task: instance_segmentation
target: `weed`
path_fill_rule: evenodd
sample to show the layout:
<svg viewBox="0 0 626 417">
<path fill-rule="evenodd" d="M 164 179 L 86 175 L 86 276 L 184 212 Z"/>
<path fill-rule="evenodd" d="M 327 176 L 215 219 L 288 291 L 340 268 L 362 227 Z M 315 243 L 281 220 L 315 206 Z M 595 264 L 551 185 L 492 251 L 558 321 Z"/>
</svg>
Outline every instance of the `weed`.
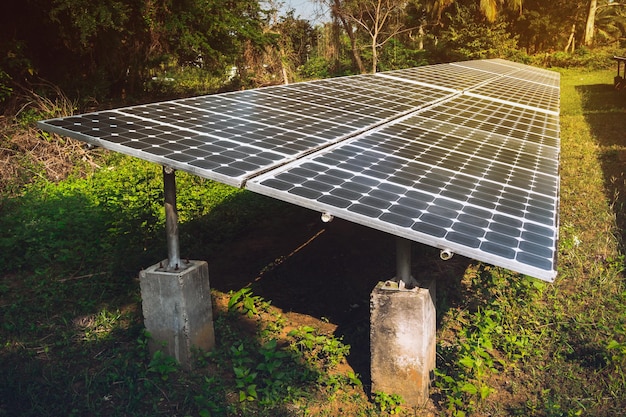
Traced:
<svg viewBox="0 0 626 417">
<path fill-rule="evenodd" d="M 163 381 L 167 381 L 170 375 L 178 370 L 178 365 L 175 359 L 167 355 L 160 350 L 157 350 L 154 354 L 148 366 L 148 371 L 153 372 L 160 376 Z"/>
<path fill-rule="evenodd" d="M 379 391 L 374 393 L 373 400 L 377 407 L 380 412 L 393 415 L 401 413 L 401 405 L 405 402 L 400 395 L 394 394 L 388 394 Z"/>
<path fill-rule="evenodd" d="M 318 333 L 316 329 L 310 326 L 302 326 L 289 332 L 288 335 L 294 339 L 291 345 L 293 351 L 301 355 L 309 362 L 321 363 L 325 369 L 332 368 L 338 364 L 349 354 L 350 346 L 343 343 L 340 338 L 331 337 Z"/>
<path fill-rule="evenodd" d="M 245 287 L 238 291 L 231 294 L 231 297 L 228 306 L 229 311 L 239 311 L 251 318 L 260 314 L 261 311 L 266 311 L 270 304 L 264 300 L 259 296 L 253 295 L 251 288 Z"/>
</svg>

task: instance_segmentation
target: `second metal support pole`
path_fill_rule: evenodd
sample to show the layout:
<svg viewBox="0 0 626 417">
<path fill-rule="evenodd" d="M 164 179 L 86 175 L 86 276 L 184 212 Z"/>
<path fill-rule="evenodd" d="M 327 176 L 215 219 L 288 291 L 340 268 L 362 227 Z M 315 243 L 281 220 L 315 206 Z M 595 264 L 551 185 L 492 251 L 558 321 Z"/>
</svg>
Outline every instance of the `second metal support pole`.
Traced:
<svg viewBox="0 0 626 417">
<path fill-rule="evenodd" d="M 165 203 L 166 226 L 168 257 L 167 271 L 173 271 L 178 270 L 181 266 L 180 257 L 178 223 L 178 217 L 176 203 L 176 188 L 175 169 L 163 166 L 164 197 Z"/>
<path fill-rule="evenodd" d="M 411 273 L 411 240 L 404 238 L 400 237 L 396 237 L 396 279 L 399 281 L 403 281 L 406 286 L 410 286 L 412 284 Z"/>
</svg>

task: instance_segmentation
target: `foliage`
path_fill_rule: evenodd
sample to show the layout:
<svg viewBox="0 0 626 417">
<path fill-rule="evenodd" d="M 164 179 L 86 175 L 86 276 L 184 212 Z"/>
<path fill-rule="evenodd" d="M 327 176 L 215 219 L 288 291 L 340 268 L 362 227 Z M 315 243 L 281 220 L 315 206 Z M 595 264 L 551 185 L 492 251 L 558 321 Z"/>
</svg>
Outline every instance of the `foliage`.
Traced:
<svg viewBox="0 0 626 417">
<path fill-rule="evenodd" d="M 394 394 L 388 394 L 379 391 L 374 393 L 373 400 L 377 406 L 378 410 L 382 413 L 387 413 L 391 415 L 399 414 L 401 411 L 401 406 L 404 402 L 400 395 Z"/>
<path fill-rule="evenodd" d="M 194 66 L 184 66 L 171 65 L 167 70 L 152 70 L 152 76 L 144 82 L 144 90 L 153 100 L 168 99 L 192 96 L 196 95 L 213 93 L 221 89 L 225 80 L 225 76 L 218 76 L 214 75 L 209 72 Z"/>
<path fill-rule="evenodd" d="M 232 66 L 245 66 L 243 59 L 246 48 L 257 51 L 270 44 L 274 38 L 263 31 L 264 15 L 257 0 L 236 1 L 224 0 L 210 2 L 191 0 L 183 2 L 142 0 L 134 2 L 114 0 L 89 1 L 81 0 L 65 0 L 21 2 L 10 0 L 9 12 L 0 17 L 0 33 L 7 43 L 0 42 L 0 56 L 8 57 L 0 62 L 0 68 L 16 80 L 21 80 L 26 70 L 53 81 L 68 91 L 80 90 L 82 96 L 88 96 L 102 102 L 113 94 L 118 98 L 127 95 L 141 96 L 143 83 L 151 77 L 151 72 L 160 69 L 161 65 L 175 62 L 181 67 L 195 66 L 202 69 L 207 75 L 224 80 Z"/>
<path fill-rule="evenodd" d="M 601 6 L 596 13 L 595 26 L 596 33 L 594 37 L 594 45 L 607 45 L 614 44 L 621 41 L 621 39 L 626 31 L 626 4 L 622 4 L 618 5 L 618 3 L 609 2 L 606 4 Z"/>
<path fill-rule="evenodd" d="M 319 79 L 328 78 L 331 74 L 332 63 L 321 57 L 313 57 L 305 62 L 302 66 L 298 68 L 298 73 L 301 78 L 306 79 Z"/>
<path fill-rule="evenodd" d="M 614 54 L 614 49 L 610 49 L 596 48 L 592 50 L 585 48 L 579 48 L 574 53 L 562 52 L 556 52 L 547 54 L 542 57 L 537 56 L 535 60 L 549 67 L 572 68 L 582 68 L 590 70 L 598 70 L 610 68 L 614 66 L 614 61 L 611 59 Z"/>
<path fill-rule="evenodd" d="M 295 10 L 289 10 L 285 15 L 280 17 L 278 21 L 270 28 L 281 35 L 277 41 L 280 47 L 283 61 L 283 65 L 288 65 L 294 68 L 297 68 L 305 64 L 309 59 L 311 54 L 317 46 L 317 38 L 315 30 L 309 21 L 294 17 Z"/>
<path fill-rule="evenodd" d="M 292 337 L 294 341 L 291 346 L 294 352 L 300 355 L 310 362 L 321 364 L 323 368 L 328 369 L 332 368 L 339 364 L 349 354 L 350 346 L 344 344 L 340 338 L 329 337 L 325 335 L 317 333 L 316 329 L 310 326 L 302 326 L 289 332 L 288 336 Z"/>
<path fill-rule="evenodd" d="M 548 2 L 540 0 L 524 0 L 524 13 L 516 17 L 512 23 L 512 32 L 519 37 L 519 45 L 531 53 L 562 51 L 567 44 L 572 25 L 582 30 L 584 23 L 584 9 L 589 6 L 578 1 L 562 0 L 556 0 Z M 582 34 L 578 33 L 579 41 Z"/>
<path fill-rule="evenodd" d="M 361 383 L 354 374 L 348 374 L 340 378 L 324 373 L 331 371 L 344 359 L 350 348 L 334 337 L 315 334 L 316 330 L 312 328 L 300 328 L 285 334 L 284 329 L 285 321 L 280 314 L 270 307 L 270 303 L 254 293 L 249 286 L 230 293 L 227 307 L 229 314 L 229 320 L 218 319 L 216 323 L 220 345 L 217 352 L 210 355 L 221 364 L 226 358 L 226 367 L 229 361 L 232 369 L 237 397 L 242 406 L 260 406 L 272 409 L 284 403 L 296 401 L 306 395 L 306 385 L 319 383 L 331 387 L 341 383 L 347 386 L 357 386 Z M 253 319 L 256 324 L 256 340 L 245 336 L 236 328 L 237 316 Z M 287 337 L 286 342 L 279 342 L 279 338 Z"/>
<path fill-rule="evenodd" d="M 77 105 L 54 86 L 44 82 L 31 85 L 15 86 L 10 97 L 4 103 L 6 107 L 4 117 L 0 117 L 0 158 L 3 162 L 0 166 L 0 191 L 9 195 L 20 192 L 21 187 L 41 177 L 57 181 L 74 172 L 78 172 L 86 168 L 92 161 L 90 156 L 85 153 L 81 143 L 67 138 L 62 138 L 57 135 L 41 132 L 35 128 L 35 122 L 43 118 L 51 118 L 69 116 L 75 111 Z"/>
<path fill-rule="evenodd" d="M 31 1 L 8 0 L 7 12 L 0 16 L 0 102 L 16 91 L 15 85 L 38 76 L 48 79 L 86 105 L 108 106 L 109 100 L 127 102 L 162 99 L 280 83 L 286 78 L 290 81 L 358 73 L 373 70 L 385 70 L 452 60 L 497 57 L 527 58 L 527 54 L 542 56 L 534 61 L 559 66 L 582 65 L 588 61 L 558 52 L 580 50 L 589 7 L 586 0 L 548 2 L 537 0 L 486 1 L 454 0 L 420 2 L 331 0 L 322 1 L 331 12 L 331 21 L 315 27 L 308 21 L 295 17 L 295 11 L 263 10 L 270 4 L 256 0 L 174 1 L 69 0 Z M 595 46 L 618 48 L 626 27 L 624 2 L 601 0 L 595 21 Z"/>
<path fill-rule="evenodd" d="M 165 354 L 161 350 L 157 350 L 154 354 L 147 368 L 148 372 L 153 372 L 159 375 L 162 381 L 167 381 L 170 375 L 175 372 L 178 368 L 178 364 L 174 358 L 170 357 Z"/>
<path fill-rule="evenodd" d="M 496 22 L 492 23 L 483 21 L 479 18 L 477 5 L 473 3 L 467 6 L 455 5 L 452 12 L 446 13 L 448 24 L 440 33 L 441 41 L 438 47 L 438 54 L 441 54 L 444 60 L 449 61 L 494 58 L 505 58 L 515 53 L 517 46 L 517 40 L 507 31 L 505 22 Z"/>
<path fill-rule="evenodd" d="M 239 310 L 245 314 L 250 318 L 252 318 L 260 313 L 259 307 L 266 311 L 270 304 L 265 304 L 261 297 L 253 295 L 252 289 L 248 287 L 245 287 L 240 290 L 232 294 L 228 304 L 228 311 L 235 311 Z"/>
<path fill-rule="evenodd" d="M 10 96 L 13 89 L 10 85 L 10 76 L 4 71 L 0 69 L 0 104 L 4 101 Z"/>
<path fill-rule="evenodd" d="M 408 45 L 392 38 L 385 46 L 382 50 L 380 56 L 379 71 L 387 71 L 397 69 L 416 67 L 428 64 L 427 58 L 428 54 L 425 50 L 416 50 L 413 45 Z"/>
<path fill-rule="evenodd" d="M 3 208 L 0 218 L 0 224 L 6 232 L 0 239 L 0 269 L 5 272 L 17 271 L 36 264 L 44 268 L 60 266 L 76 274 L 97 265 L 107 265 L 106 270 L 130 268 L 132 270 L 160 258 L 165 251 L 161 237 L 165 219 L 162 204 L 162 173 L 160 167 L 132 158 L 109 154 L 100 162 L 104 166 L 86 180 L 75 176 L 57 184 L 43 181 L 25 187 L 19 201 L 12 199 L 0 199 Z M 216 207 L 226 200 L 240 194 L 240 190 L 183 173 L 178 173 L 178 196 L 181 243 L 192 242 L 187 246 L 190 251 L 214 248 L 222 237 L 235 235 L 244 223 L 250 220 L 245 209 L 239 210 L 236 203 L 227 210 Z M 201 236 L 195 237 L 197 227 L 186 223 L 198 217 L 208 226 L 213 227 L 212 242 Z M 90 240 L 91 245 L 82 245 L 86 238 Z M 250 204 L 246 196 L 240 204 Z M 214 209 L 212 217 L 202 217 Z"/>
</svg>

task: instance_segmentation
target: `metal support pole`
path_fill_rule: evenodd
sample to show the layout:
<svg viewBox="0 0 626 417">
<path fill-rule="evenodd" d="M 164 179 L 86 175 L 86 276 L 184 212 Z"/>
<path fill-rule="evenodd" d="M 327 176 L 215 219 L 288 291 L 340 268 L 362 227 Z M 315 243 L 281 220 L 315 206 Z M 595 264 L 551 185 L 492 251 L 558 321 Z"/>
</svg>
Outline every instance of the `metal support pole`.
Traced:
<svg viewBox="0 0 626 417">
<path fill-rule="evenodd" d="M 405 286 L 408 287 L 412 286 L 411 267 L 411 241 L 408 239 L 400 237 L 396 237 L 396 280 L 404 282 Z"/>
<path fill-rule="evenodd" d="M 164 195 L 165 203 L 164 201 L 166 220 L 166 227 L 168 254 L 168 261 L 167 270 L 169 271 L 181 269 L 178 226 L 178 217 L 176 205 L 176 188 L 175 169 L 163 166 L 163 171 Z"/>
</svg>

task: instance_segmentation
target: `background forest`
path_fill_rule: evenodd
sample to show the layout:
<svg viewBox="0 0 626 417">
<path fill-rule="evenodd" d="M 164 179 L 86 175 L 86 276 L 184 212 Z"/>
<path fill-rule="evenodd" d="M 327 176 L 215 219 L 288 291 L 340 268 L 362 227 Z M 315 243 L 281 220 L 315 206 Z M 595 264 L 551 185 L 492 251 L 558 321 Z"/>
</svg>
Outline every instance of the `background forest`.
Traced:
<svg viewBox="0 0 626 417">
<path fill-rule="evenodd" d="M 139 101 L 149 97 L 194 94 L 308 79 L 394 69 L 433 63 L 482 58 L 512 58 L 523 62 L 558 65 L 584 60 L 593 47 L 608 46 L 617 51 L 626 30 L 626 2 L 619 0 L 386 0 L 315 0 L 322 22 L 316 24 L 300 18 L 294 10 L 285 10 L 279 1 L 237 0 L 6 0 L 0 18 L 0 101 L 7 101 L 11 93 L 43 78 L 83 106 L 101 105 L 109 100 Z"/>
</svg>

